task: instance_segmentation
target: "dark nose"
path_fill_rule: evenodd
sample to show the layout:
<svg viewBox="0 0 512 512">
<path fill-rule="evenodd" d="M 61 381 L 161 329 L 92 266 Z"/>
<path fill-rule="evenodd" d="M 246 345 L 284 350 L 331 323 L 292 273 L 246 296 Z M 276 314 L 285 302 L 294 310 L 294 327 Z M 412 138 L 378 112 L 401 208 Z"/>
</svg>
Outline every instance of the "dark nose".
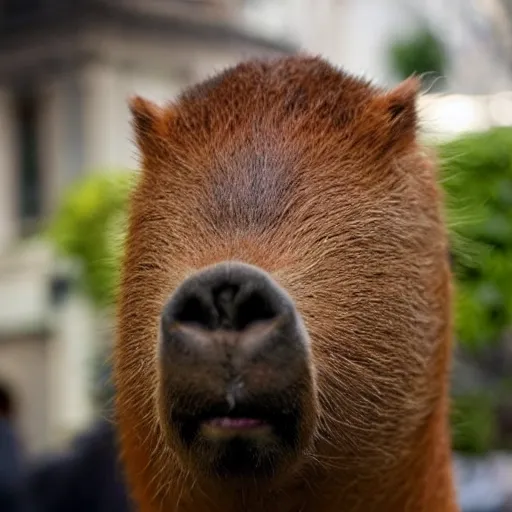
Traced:
<svg viewBox="0 0 512 512">
<path fill-rule="evenodd" d="M 274 364 L 285 364 L 286 357 L 305 354 L 307 342 L 300 318 L 290 297 L 265 271 L 253 266 L 236 262 L 225 262 L 203 270 L 185 280 L 178 288 L 165 306 L 162 315 L 162 339 L 164 352 L 171 355 L 173 363 L 192 361 L 220 361 L 230 352 L 230 362 L 242 364 L 253 356 L 270 358 Z"/>
</svg>

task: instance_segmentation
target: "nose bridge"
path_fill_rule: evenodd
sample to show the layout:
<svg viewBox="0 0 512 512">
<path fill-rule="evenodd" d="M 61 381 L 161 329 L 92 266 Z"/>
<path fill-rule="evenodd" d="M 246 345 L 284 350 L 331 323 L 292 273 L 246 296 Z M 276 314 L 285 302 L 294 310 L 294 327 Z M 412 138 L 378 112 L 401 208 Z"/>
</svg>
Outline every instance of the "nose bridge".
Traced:
<svg viewBox="0 0 512 512">
<path fill-rule="evenodd" d="M 191 259 L 186 264 L 189 276 L 219 266 L 225 266 L 229 267 L 242 266 L 251 267 L 272 276 L 277 275 L 281 269 L 289 266 L 291 256 L 285 243 L 280 245 L 274 240 L 261 233 L 249 233 L 245 232 L 234 235 L 231 233 L 223 233 L 222 239 L 216 234 L 209 237 L 202 246 L 187 254 Z"/>
<path fill-rule="evenodd" d="M 239 260 L 229 259 L 210 265 L 196 272 L 195 276 L 198 280 L 203 281 L 214 279 L 225 279 L 229 281 L 248 279 L 253 280 L 257 278 L 264 280 L 272 280 L 271 275 L 264 269 L 256 265 Z"/>
</svg>

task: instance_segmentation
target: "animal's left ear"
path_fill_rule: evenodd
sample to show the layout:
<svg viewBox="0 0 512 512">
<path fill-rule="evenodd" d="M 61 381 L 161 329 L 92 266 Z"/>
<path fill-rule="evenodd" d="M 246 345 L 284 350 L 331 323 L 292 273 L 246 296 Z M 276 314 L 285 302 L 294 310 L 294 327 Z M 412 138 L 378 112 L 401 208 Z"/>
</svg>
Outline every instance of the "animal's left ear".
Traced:
<svg viewBox="0 0 512 512">
<path fill-rule="evenodd" d="M 376 129 L 384 139 L 387 139 L 388 147 L 392 146 L 395 151 L 406 147 L 415 140 L 418 124 L 417 108 L 416 104 L 420 89 L 420 80 L 415 77 L 411 77 L 402 82 L 396 87 L 373 98 L 370 108 L 375 120 L 379 125 Z"/>
</svg>

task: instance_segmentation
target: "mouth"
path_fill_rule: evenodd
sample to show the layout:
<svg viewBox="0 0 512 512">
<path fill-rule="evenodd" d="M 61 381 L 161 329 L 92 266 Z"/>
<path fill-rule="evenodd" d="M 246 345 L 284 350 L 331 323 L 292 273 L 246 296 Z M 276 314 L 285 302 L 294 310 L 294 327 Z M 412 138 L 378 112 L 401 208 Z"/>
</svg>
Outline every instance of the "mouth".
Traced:
<svg viewBox="0 0 512 512">
<path fill-rule="evenodd" d="M 172 411 L 171 420 L 177 429 L 184 444 L 190 446 L 198 441 L 216 444 L 220 443 L 225 444 L 236 439 L 251 442 L 256 446 L 260 446 L 276 443 L 292 445 L 297 435 L 299 416 L 298 411 L 285 408 L 273 407 L 262 405 L 267 401 L 263 401 L 256 404 L 238 404 L 234 407 L 230 407 L 227 403 L 214 405 L 195 412 L 194 414 Z"/>
<path fill-rule="evenodd" d="M 271 435 L 273 429 L 271 424 L 267 421 L 262 419 L 251 417 L 239 417 L 225 416 L 221 417 L 215 417 L 200 423 L 200 431 L 203 437 L 214 440 L 226 440 L 235 437 L 259 438 Z"/>
<path fill-rule="evenodd" d="M 201 468 L 220 477 L 235 478 L 269 477 L 274 473 L 279 462 L 288 455 L 296 452 L 298 443 L 299 417 L 298 411 L 292 411 L 280 408 L 271 409 L 267 406 L 254 405 L 250 406 L 237 405 L 233 408 L 221 405 L 206 409 L 202 412 L 193 415 L 183 414 L 173 414 L 172 417 L 181 441 L 196 458 Z"/>
<path fill-rule="evenodd" d="M 271 401 L 263 400 L 255 404 L 237 404 L 234 408 L 225 403 L 207 407 L 193 414 L 171 411 L 171 420 L 183 446 L 198 462 L 198 467 L 220 477 L 237 478 L 264 476 L 272 475 L 278 463 L 286 454 L 295 453 L 298 441 L 299 419 L 299 411 L 276 407 L 268 407 Z"/>
</svg>

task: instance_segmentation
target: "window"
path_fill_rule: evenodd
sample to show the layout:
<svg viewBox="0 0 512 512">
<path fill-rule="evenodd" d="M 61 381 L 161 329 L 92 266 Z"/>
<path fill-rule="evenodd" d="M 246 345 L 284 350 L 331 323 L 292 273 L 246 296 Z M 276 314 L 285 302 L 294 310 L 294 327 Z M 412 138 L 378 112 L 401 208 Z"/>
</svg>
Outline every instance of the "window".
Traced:
<svg viewBox="0 0 512 512">
<path fill-rule="evenodd" d="M 39 121 L 39 104 L 37 96 L 33 94 L 22 94 L 15 101 L 15 112 L 17 125 L 18 155 L 18 212 L 21 223 L 22 233 L 33 231 L 42 212 L 42 189 L 39 153 L 38 127 Z"/>
</svg>

